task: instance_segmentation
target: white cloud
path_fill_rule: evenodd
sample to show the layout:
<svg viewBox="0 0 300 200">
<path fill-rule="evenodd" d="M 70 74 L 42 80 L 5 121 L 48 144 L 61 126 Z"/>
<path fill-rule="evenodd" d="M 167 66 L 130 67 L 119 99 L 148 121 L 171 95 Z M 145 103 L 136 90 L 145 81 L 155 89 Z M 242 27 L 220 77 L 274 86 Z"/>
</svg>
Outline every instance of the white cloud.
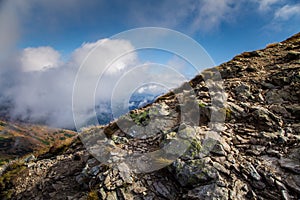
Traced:
<svg viewBox="0 0 300 200">
<path fill-rule="evenodd" d="M 58 67 L 60 63 L 60 53 L 52 48 L 48 46 L 44 47 L 30 48 L 25 48 L 22 53 L 20 59 L 22 70 L 27 72 L 30 71 L 39 71 L 46 70 L 52 68 Z"/>
<path fill-rule="evenodd" d="M 232 25 L 239 23 L 244 23 L 240 21 L 246 16 L 261 17 L 263 22 L 269 20 L 269 23 L 274 24 L 272 21 L 273 15 L 278 19 L 285 20 L 292 16 L 299 15 L 298 5 L 286 5 L 288 4 L 292 4 L 293 0 L 242 0 L 238 1 L 232 0 L 188 0 L 184 1 L 180 0 L 163 0 L 153 3 L 152 1 L 139 3 L 136 2 L 129 4 L 129 8 L 130 18 L 134 19 L 133 21 L 139 25 L 146 26 L 162 26 L 179 30 L 191 34 L 212 32 L 219 28 L 222 24 L 226 23 Z"/>
<path fill-rule="evenodd" d="M 218 27 L 221 23 L 225 22 L 229 22 L 235 18 L 237 13 L 237 8 L 240 6 L 241 2 L 232 0 L 216 0 L 212 1 L 206 0 L 188 0 L 184 1 L 180 0 L 165 0 L 154 3 L 151 1 L 145 4 L 142 0 L 141 3 L 135 2 L 129 5 L 129 9 L 130 17 L 134 19 L 134 23 L 145 26 L 162 26 L 170 28 L 179 28 L 183 25 L 185 26 L 184 28 L 192 32 L 204 31 L 205 32 L 210 31 Z"/>
<path fill-rule="evenodd" d="M 140 90 L 139 88 L 137 92 L 140 93 L 144 93 L 145 92 L 147 88 L 145 87 L 141 87 Z"/>
<path fill-rule="evenodd" d="M 273 6 L 278 3 L 283 1 L 281 0 L 256 0 L 259 5 L 259 11 L 269 11 L 272 7 Z"/>
<path fill-rule="evenodd" d="M 162 86 L 151 84 L 147 85 L 145 85 L 141 87 L 137 90 L 137 93 L 141 94 L 145 93 L 146 94 L 157 94 L 161 93 L 167 89 L 163 88 L 162 87 Z"/>
<path fill-rule="evenodd" d="M 117 40 L 103 39 L 97 41 L 93 43 L 84 43 L 80 48 L 76 49 L 72 55 L 72 58 L 75 63 L 80 65 L 88 55 L 85 65 L 89 71 L 88 73 L 93 75 L 98 76 L 104 71 L 107 66 L 108 68 L 107 73 L 114 74 L 120 72 L 126 68 L 131 63 L 135 63 L 137 58 L 135 54 L 129 54 L 118 59 L 112 66 L 108 66 L 110 61 L 117 56 L 121 55 L 125 52 L 129 52 L 134 50 L 134 48 L 129 41 L 121 40 Z M 92 50 L 93 54 L 89 54 Z"/>
<path fill-rule="evenodd" d="M 133 50 L 133 46 L 129 42 L 121 40 L 115 40 L 105 39 L 90 43 L 86 43 L 74 51 L 71 58 L 68 62 L 64 62 L 60 61 L 60 53 L 50 47 L 25 48 L 20 54 L 16 54 L 12 60 L 18 60 L 20 63 L 6 63 L 3 68 L 0 68 L 0 76 L 1 83 L 11 83 L 7 85 L 0 85 L 1 96 L 4 96 L 12 100 L 14 106 L 11 112 L 11 116 L 34 122 L 39 121 L 45 122 L 52 126 L 61 127 L 70 127 L 74 126 L 72 108 L 72 94 L 75 77 L 81 63 L 89 53 L 96 47 L 95 56 L 89 57 L 85 67 L 88 67 L 88 78 L 81 83 L 84 88 L 88 91 L 93 91 L 96 85 L 91 86 L 90 83 L 93 80 L 97 80 L 107 65 L 109 60 L 125 52 Z M 125 70 L 136 62 L 136 55 L 133 53 L 120 59 L 108 69 L 108 71 L 103 78 L 106 83 L 106 91 L 101 91 L 96 98 L 98 99 L 103 96 L 108 96 L 113 88 L 113 84 L 116 80 Z M 81 97 L 83 100 L 88 102 L 85 112 L 92 110 L 95 106 L 86 100 L 84 92 Z M 97 46 L 104 41 L 106 43 L 102 46 Z M 16 67 L 21 64 L 21 68 Z"/>
<path fill-rule="evenodd" d="M 196 16 L 192 22 L 192 27 L 194 30 L 201 29 L 207 30 L 211 30 L 217 27 L 223 22 L 229 21 L 230 20 L 234 20 L 236 14 L 235 10 L 238 3 L 234 3 L 234 1 L 230 0 L 223 0 L 207 1 L 203 0 L 205 1 L 199 1 L 199 2 L 194 11 L 195 12 Z"/>
<path fill-rule="evenodd" d="M 278 20 L 278 19 L 283 20 L 287 20 L 294 16 L 300 16 L 300 4 L 297 4 L 293 5 L 286 5 L 282 7 L 275 12 L 274 18 Z"/>
</svg>

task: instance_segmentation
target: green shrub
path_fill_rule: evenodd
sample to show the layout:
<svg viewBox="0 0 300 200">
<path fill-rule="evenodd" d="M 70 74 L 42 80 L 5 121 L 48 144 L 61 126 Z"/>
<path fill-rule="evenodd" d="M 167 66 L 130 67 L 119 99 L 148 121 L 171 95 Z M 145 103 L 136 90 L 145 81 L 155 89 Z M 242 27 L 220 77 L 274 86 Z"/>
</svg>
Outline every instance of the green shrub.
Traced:
<svg viewBox="0 0 300 200">
<path fill-rule="evenodd" d="M 58 139 L 63 140 L 67 139 L 65 138 L 67 137 L 63 137 L 63 136 Z"/>
<path fill-rule="evenodd" d="M 64 133 L 64 136 L 70 138 L 74 136 L 72 134 Z"/>
<path fill-rule="evenodd" d="M 149 116 L 149 111 L 147 110 L 145 110 L 139 113 L 133 113 L 135 112 L 130 113 L 130 116 L 135 123 L 139 125 L 143 124 L 149 120 L 150 119 Z"/>
</svg>

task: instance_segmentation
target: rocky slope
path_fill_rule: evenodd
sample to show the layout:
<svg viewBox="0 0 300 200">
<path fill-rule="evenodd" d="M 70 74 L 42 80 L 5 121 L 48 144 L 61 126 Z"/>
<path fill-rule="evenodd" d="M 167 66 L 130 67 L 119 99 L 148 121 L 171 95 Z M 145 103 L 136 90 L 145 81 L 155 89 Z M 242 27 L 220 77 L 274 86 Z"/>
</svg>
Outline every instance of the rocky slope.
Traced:
<svg viewBox="0 0 300 200">
<path fill-rule="evenodd" d="M 72 142 L 72 138 L 74 138 L 77 134 L 73 131 L 52 128 L 46 127 L 48 126 L 25 124 L 24 123 L 10 122 L 0 120 L 0 166 L 5 163 L 13 159 L 22 157 L 28 154 L 39 154 L 46 151 L 53 146 L 58 146 Z"/>
<path fill-rule="evenodd" d="M 137 155 L 141 153 L 150 153 L 162 148 L 167 151 L 170 157 L 149 158 L 159 166 L 169 165 L 153 172 L 143 164 L 138 168 L 134 168 L 138 162 L 121 162 L 117 164 L 101 163 L 90 154 L 79 140 L 65 149 L 40 156 L 37 160 L 20 163 L 11 166 L 5 171 L 0 180 L 2 198 L 23 199 L 180 199 L 273 199 L 300 200 L 300 54 L 300 33 L 283 42 L 269 45 L 265 49 L 252 52 L 246 52 L 215 68 L 220 71 L 223 79 L 227 102 L 223 105 L 224 95 L 209 91 L 205 77 L 214 70 L 206 71 L 189 82 L 192 90 L 188 91 L 189 87 L 183 86 L 172 93 L 164 95 L 151 105 L 139 110 L 134 111 L 115 122 L 103 127 L 91 127 L 82 133 L 83 141 L 95 156 L 101 151 L 103 142 L 96 134 L 103 133 L 110 139 L 105 140 L 109 145 L 111 151 L 108 156 L 111 161 L 124 159 L 126 153 Z M 180 108 L 185 105 L 195 104 L 195 102 L 188 102 L 182 105 L 179 100 L 186 95 L 195 98 L 200 112 L 200 118 L 196 117 L 197 124 L 185 122 L 180 126 L 185 113 L 180 113 Z M 186 135 L 193 135 L 188 139 L 190 144 L 184 154 L 174 161 L 172 159 L 173 151 L 180 151 L 181 144 L 177 144 L 178 149 L 168 149 L 168 143 L 175 143 Z M 227 117 L 223 123 L 221 119 L 211 126 L 211 117 L 215 109 L 219 115 Z M 121 129 L 118 125 L 129 124 L 132 120 L 134 129 Z M 152 116 L 158 117 L 153 126 L 149 126 Z M 154 134 L 147 137 L 137 137 L 148 133 L 154 130 Z M 143 169 L 141 174 L 137 169 Z"/>
</svg>

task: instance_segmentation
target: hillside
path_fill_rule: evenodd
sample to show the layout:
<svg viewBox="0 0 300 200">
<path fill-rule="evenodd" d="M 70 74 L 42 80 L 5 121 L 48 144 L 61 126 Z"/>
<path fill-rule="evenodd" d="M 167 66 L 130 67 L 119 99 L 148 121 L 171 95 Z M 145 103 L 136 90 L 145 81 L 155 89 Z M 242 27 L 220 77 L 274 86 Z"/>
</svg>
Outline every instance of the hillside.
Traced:
<svg viewBox="0 0 300 200">
<path fill-rule="evenodd" d="M 46 126 L 25 124 L 17 123 L 10 122 L 0 121 L 0 154 L 1 162 L 7 161 L 16 158 L 25 156 L 26 154 L 40 152 L 45 151 L 53 146 L 59 146 L 66 143 L 70 143 L 72 140 L 77 134 L 73 131 L 65 130 L 50 128 Z"/>
<path fill-rule="evenodd" d="M 151 105 L 135 110 L 109 125 L 88 128 L 81 134 L 83 144 L 77 140 L 67 148 L 45 156 L 41 156 L 36 160 L 16 164 L 7 168 L 0 179 L 0 190 L 2 199 L 134 199 L 232 199 L 236 200 L 247 199 L 271 199 L 298 200 L 300 196 L 300 56 L 300 32 L 285 41 L 268 45 L 265 49 L 251 52 L 245 52 L 235 57 L 230 61 L 212 69 L 208 69 L 180 88 L 160 97 Z M 211 82 L 203 81 L 213 73 L 215 69 L 221 73 L 223 80 L 224 94 L 209 90 L 209 88 L 219 87 L 218 83 L 208 87 Z M 134 159 L 126 159 L 128 155 L 138 155 L 144 154 L 153 155 L 140 163 Z M 174 152 L 180 152 L 183 145 L 177 141 L 190 144 L 184 154 L 173 160 Z M 85 146 L 96 156 L 117 164 L 101 163 L 86 150 Z M 167 156 L 150 154 L 162 148 L 167 151 Z M 199 107 L 199 116 L 193 115 L 193 110 L 188 109 L 190 105 Z M 186 113 L 180 112 L 184 109 L 190 110 L 192 118 L 185 121 Z M 105 134 L 109 139 L 104 141 L 99 133 Z M 167 166 L 152 172 L 151 167 L 159 167 Z M 167 145 L 171 143 L 178 145 L 172 148 Z M 155 123 L 149 126 L 153 115 Z M 218 117 L 211 119 L 214 112 Z M 115 162 L 124 159 L 129 162 Z M 146 162 L 150 160 L 155 166 Z M 186 136 L 187 140 L 180 140 Z"/>
</svg>

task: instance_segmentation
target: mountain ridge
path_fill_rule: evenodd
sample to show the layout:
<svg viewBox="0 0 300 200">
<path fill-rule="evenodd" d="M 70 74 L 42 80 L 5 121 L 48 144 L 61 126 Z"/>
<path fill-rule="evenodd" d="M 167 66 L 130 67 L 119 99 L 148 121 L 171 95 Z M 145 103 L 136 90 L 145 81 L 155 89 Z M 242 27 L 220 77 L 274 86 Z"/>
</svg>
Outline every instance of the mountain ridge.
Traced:
<svg viewBox="0 0 300 200">
<path fill-rule="evenodd" d="M 82 132 L 84 145 L 78 140 L 62 151 L 53 152 L 36 160 L 22 163 L 15 167 L 8 168 L 4 173 L 2 178 L 15 173 L 21 176 L 14 176 L 11 180 L 7 178 L 1 181 L 1 197 L 5 199 L 136 199 L 269 199 L 298 200 L 300 196 L 300 79 L 300 32 L 282 42 L 270 44 L 264 49 L 250 52 L 245 52 L 236 56 L 231 60 L 212 69 L 205 70 L 203 74 L 198 75 L 189 82 L 190 91 L 185 90 L 185 83 L 181 88 L 157 98 L 155 102 L 143 108 L 135 110 L 106 126 L 90 127 Z M 171 141 L 176 143 L 176 131 L 187 133 L 191 131 L 194 135 L 189 146 L 184 154 L 174 160 L 157 159 L 158 165 L 167 166 L 156 171 L 145 173 L 137 173 L 126 163 L 120 163 L 116 166 L 98 162 L 84 147 L 97 147 L 97 133 L 104 132 L 110 139 L 111 144 L 127 152 L 147 153 L 159 149 Z M 185 93 L 196 98 L 196 102 L 199 107 L 200 116 L 198 125 L 188 124 L 181 128 L 179 124 L 182 114 L 178 108 L 178 101 Z M 164 129 L 160 133 L 146 138 L 135 138 L 130 131 L 122 129 L 118 125 L 131 121 L 138 127 L 143 127 L 151 123 L 151 108 L 165 117 L 164 123 L 160 120 L 156 121 L 156 126 Z M 223 85 L 227 101 L 226 105 L 219 105 L 212 101 L 212 97 L 207 84 L 204 80 L 205 73 L 212 73 L 218 69 L 223 79 Z M 211 114 L 215 109 L 225 116 L 224 126 L 210 127 Z M 205 136 L 208 132 L 218 133 L 221 138 L 217 139 Z M 122 154 L 114 151 L 114 156 L 122 158 Z"/>
</svg>

